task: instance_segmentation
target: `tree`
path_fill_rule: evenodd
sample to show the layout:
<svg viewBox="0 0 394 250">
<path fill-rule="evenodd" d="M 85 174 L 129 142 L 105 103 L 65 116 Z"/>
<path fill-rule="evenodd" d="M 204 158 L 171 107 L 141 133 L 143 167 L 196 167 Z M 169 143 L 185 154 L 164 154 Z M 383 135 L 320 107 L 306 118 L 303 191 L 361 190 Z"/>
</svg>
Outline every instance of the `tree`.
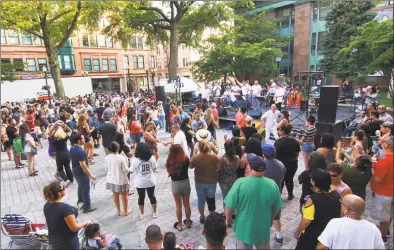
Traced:
<svg viewBox="0 0 394 250">
<path fill-rule="evenodd" d="M 98 21 L 102 14 L 105 8 L 105 3 L 101 1 L 80 1 L 27 1 L 23 2 L 13 1 L 5 1 L 1 2 L 1 10 L 2 28 L 12 30 L 37 37 L 43 40 L 48 58 L 50 70 L 54 81 L 57 97 L 61 99 L 65 99 L 64 89 L 62 84 L 58 58 L 58 50 L 63 47 L 68 40 L 80 24 L 91 29 L 98 27 Z"/>
<path fill-rule="evenodd" d="M 17 77 L 15 75 L 15 71 L 22 68 L 23 69 L 24 67 L 23 62 L 13 62 L 15 63 L 7 62 L 1 62 L 1 80 L 4 81 L 13 81 L 17 80 Z"/>
<path fill-rule="evenodd" d="M 394 42 L 393 19 L 388 19 L 388 20 L 381 22 L 374 20 L 365 24 L 359 28 L 359 32 L 358 35 L 352 37 L 349 45 L 338 52 L 339 53 L 335 56 L 336 60 L 341 60 L 341 58 L 348 58 L 358 70 L 351 72 L 354 74 L 348 76 L 365 76 L 379 72 L 385 76 L 389 76 L 394 73 Z M 390 93 L 392 98 L 393 93 Z"/>
<path fill-rule="evenodd" d="M 182 43 L 192 47 L 198 46 L 201 40 L 203 32 L 206 28 L 219 28 L 223 21 L 228 21 L 232 14 L 231 4 L 226 2 L 204 1 L 162 1 L 160 7 L 156 7 L 152 6 L 152 2 L 144 1 L 132 1 L 120 11 L 113 11 L 108 16 L 111 24 L 106 30 L 112 37 L 121 42 L 123 47 L 127 48 L 130 43 L 132 35 L 138 32 L 144 32 L 147 36 L 147 43 L 150 44 L 158 43 L 169 44 L 170 50 L 170 58 L 168 68 L 168 72 L 169 78 L 177 77 L 176 73 L 178 57 L 178 45 Z M 241 4 L 236 3 L 238 7 Z"/>
<path fill-rule="evenodd" d="M 286 46 L 290 37 L 279 37 L 279 31 L 278 20 L 272 20 L 263 13 L 248 16 L 243 16 L 239 15 L 235 16 L 235 26 L 228 29 L 224 35 L 209 39 L 211 46 L 204 49 L 202 58 L 193 65 L 193 72 L 197 78 L 211 80 L 217 80 L 222 76 L 230 72 L 234 72 L 243 79 L 245 79 L 252 74 L 268 75 L 276 70 L 275 58 L 284 56 L 281 47 Z"/>
<path fill-rule="evenodd" d="M 358 28 L 365 23 L 370 21 L 375 17 L 375 13 L 369 12 L 375 5 L 370 1 L 333 1 L 333 4 L 326 18 L 327 23 L 326 24 L 327 34 L 322 42 L 322 46 L 324 49 L 324 57 L 321 62 L 321 68 L 325 73 L 336 76 L 340 78 L 345 78 L 349 75 L 352 75 L 355 69 L 353 66 L 354 64 L 348 62 L 346 58 L 342 58 L 343 60 L 337 60 L 336 55 L 339 51 L 349 45 L 351 37 L 356 35 L 359 33 Z"/>
</svg>

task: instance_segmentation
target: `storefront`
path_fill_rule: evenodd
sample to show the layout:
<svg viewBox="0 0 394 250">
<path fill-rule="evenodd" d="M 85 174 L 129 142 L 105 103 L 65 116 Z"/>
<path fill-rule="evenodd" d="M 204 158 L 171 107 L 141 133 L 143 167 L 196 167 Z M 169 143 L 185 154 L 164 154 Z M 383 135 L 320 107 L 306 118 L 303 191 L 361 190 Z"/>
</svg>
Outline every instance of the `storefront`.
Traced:
<svg viewBox="0 0 394 250">
<path fill-rule="evenodd" d="M 103 78 L 96 78 L 92 77 L 92 83 L 93 91 L 96 92 L 113 92 L 120 93 L 120 78 L 107 78 L 109 77 Z"/>
</svg>

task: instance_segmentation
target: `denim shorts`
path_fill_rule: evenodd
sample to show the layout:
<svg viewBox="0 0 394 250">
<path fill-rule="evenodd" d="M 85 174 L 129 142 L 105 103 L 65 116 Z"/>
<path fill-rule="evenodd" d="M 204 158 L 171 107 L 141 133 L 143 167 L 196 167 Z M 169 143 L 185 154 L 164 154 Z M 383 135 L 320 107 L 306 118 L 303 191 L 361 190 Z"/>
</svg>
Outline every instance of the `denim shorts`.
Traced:
<svg viewBox="0 0 394 250">
<path fill-rule="evenodd" d="M 196 190 L 198 199 L 198 208 L 204 208 L 205 204 L 206 198 L 215 198 L 217 184 L 216 183 L 212 184 L 200 184 L 196 182 L 195 185 Z"/>
<path fill-rule="evenodd" d="M 315 147 L 314 143 L 303 143 L 301 147 L 301 151 L 307 153 L 312 153 L 310 152 L 314 151 Z"/>
</svg>

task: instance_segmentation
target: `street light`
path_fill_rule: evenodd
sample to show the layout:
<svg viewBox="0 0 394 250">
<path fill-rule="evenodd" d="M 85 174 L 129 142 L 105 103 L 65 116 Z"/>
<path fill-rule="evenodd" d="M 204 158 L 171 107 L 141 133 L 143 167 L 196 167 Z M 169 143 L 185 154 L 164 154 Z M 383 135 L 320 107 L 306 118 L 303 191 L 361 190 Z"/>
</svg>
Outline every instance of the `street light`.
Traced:
<svg viewBox="0 0 394 250">
<path fill-rule="evenodd" d="M 128 81 L 127 79 L 128 83 L 129 87 L 130 85 L 130 91 L 131 89 L 130 93 L 134 92 L 133 91 L 132 81 L 131 83 L 130 79 L 130 68 L 128 67 L 126 68 L 127 70 Z"/>
<path fill-rule="evenodd" d="M 148 90 L 150 89 L 149 84 L 149 77 L 148 73 L 149 73 L 148 67 L 145 68 L 147 78 Z"/>
<path fill-rule="evenodd" d="M 178 105 L 181 105 L 182 98 L 180 98 L 180 102 L 179 100 L 179 97 L 181 97 L 181 93 L 181 89 L 184 85 L 181 81 L 180 77 L 178 75 L 177 77 L 170 80 L 169 78 L 168 82 L 169 84 L 173 84 L 174 87 L 176 91 L 176 100 Z"/>
<path fill-rule="evenodd" d="M 47 95 L 49 103 L 50 104 L 51 104 L 50 91 L 48 84 L 47 77 L 47 67 L 45 66 L 44 65 L 42 69 L 45 77 L 46 88 L 47 90 Z"/>
<path fill-rule="evenodd" d="M 276 59 L 278 70 L 278 77 L 280 74 L 280 68 L 279 64 L 280 66 L 281 57 L 277 57 Z"/>
</svg>

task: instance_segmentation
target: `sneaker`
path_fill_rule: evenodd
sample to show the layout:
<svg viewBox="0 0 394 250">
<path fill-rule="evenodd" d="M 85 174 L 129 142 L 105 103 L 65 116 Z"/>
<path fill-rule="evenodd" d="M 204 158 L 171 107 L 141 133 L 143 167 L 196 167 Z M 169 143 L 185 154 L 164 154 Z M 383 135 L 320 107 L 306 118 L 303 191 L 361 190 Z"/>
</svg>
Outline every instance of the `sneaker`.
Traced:
<svg viewBox="0 0 394 250">
<path fill-rule="evenodd" d="M 96 210 L 98 208 L 94 208 L 90 207 L 86 209 L 83 209 L 83 213 L 88 213 Z"/>
<path fill-rule="evenodd" d="M 139 216 L 141 220 L 145 219 L 145 215 L 141 213 L 139 213 Z"/>
<path fill-rule="evenodd" d="M 158 216 L 158 211 L 155 212 L 157 213 L 153 213 L 153 218 L 157 218 Z"/>
<path fill-rule="evenodd" d="M 78 202 L 77 205 L 77 209 L 80 210 L 82 209 L 83 205 L 83 203 L 82 202 Z"/>
<path fill-rule="evenodd" d="M 293 198 L 294 200 L 294 195 L 293 194 L 289 194 L 288 196 L 288 200 L 291 201 Z"/>
<path fill-rule="evenodd" d="M 282 246 L 283 244 L 283 235 L 282 237 L 278 237 L 277 233 L 275 233 L 275 240 L 277 244 L 277 245 Z"/>
<path fill-rule="evenodd" d="M 382 237 L 383 241 L 385 245 L 388 245 L 388 241 L 387 237 Z"/>
</svg>

